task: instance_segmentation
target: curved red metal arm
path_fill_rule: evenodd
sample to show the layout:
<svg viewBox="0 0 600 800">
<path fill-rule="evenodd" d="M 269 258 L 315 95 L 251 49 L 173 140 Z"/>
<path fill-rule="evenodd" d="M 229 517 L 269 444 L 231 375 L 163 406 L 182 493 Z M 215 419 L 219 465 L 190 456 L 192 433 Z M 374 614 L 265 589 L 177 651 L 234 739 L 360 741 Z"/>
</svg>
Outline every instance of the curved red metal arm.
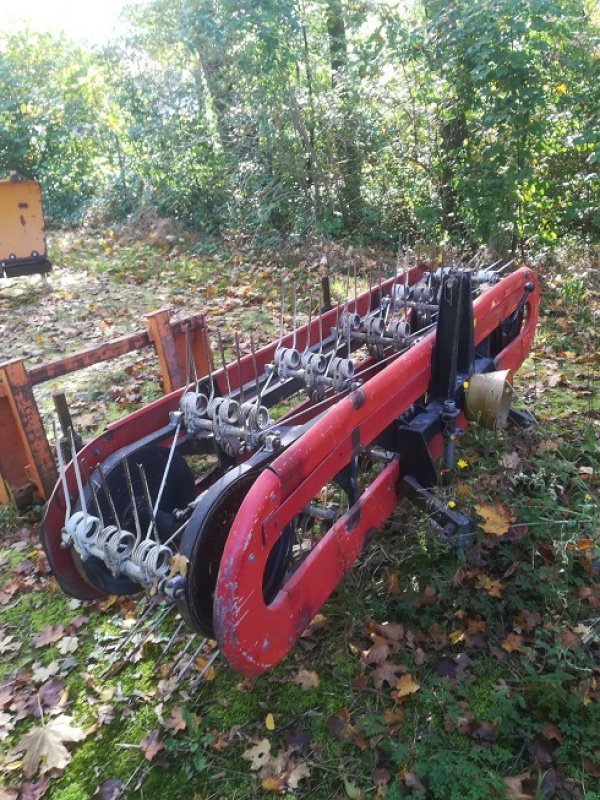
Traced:
<svg viewBox="0 0 600 800">
<path fill-rule="evenodd" d="M 120 450 L 137 443 L 168 425 L 170 413 L 178 410 L 181 396 L 186 388 L 181 388 L 151 403 L 108 426 L 105 431 L 85 446 L 77 455 L 85 482 L 94 469 Z M 71 548 L 62 548 L 61 543 L 66 507 L 63 489 L 60 480 L 56 485 L 47 505 L 43 524 L 42 541 L 52 569 L 59 579 L 62 588 L 70 594 L 84 600 L 91 600 L 103 596 L 104 592 L 91 585 L 78 569 Z M 302 350 L 310 343 L 318 342 L 321 331 L 327 332 L 339 324 L 339 308 L 335 308 L 312 320 L 311 326 L 305 326 L 262 348 L 256 354 L 256 367 L 259 375 L 272 360 L 277 346 L 291 347 L 295 339 L 297 348 Z M 227 379 L 223 368 L 214 373 L 214 382 L 223 393 L 228 385 L 234 390 L 239 388 L 240 378 L 243 384 L 254 382 L 255 376 L 255 365 L 251 354 L 241 359 L 239 371 L 235 362 L 227 367 Z M 374 292 L 366 292 L 347 304 L 350 310 L 366 316 L 374 300 Z M 66 479 L 69 493 L 73 502 L 77 499 L 77 486 L 73 464 L 69 463 L 66 468 Z M 427 268 L 427 264 L 421 263 L 407 271 L 407 282 L 412 285 L 421 277 Z M 397 278 L 390 278 L 379 287 L 383 294 L 389 293 Z M 307 410 L 304 421 L 313 415 L 311 402 L 306 402 L 303 407 Z M 168 445 L 171 439 L 167 436 L 161 443 Z"/>
<path fill-rule="evenodd" d="M 435 335 L 431 333 L 358 389 L 332 407 L 323 418 L 271 464 L 255 482 L 238 511 L 225 546 L 215 593 L 215 626 L 221 649 L 231 666 L 244 674 L 258 674 L 274 666 L 284 657 L 361 552 L 366 537 L 390 515 L 400 499 L 399 481 L 403 466 L 396 460 L 389 463 L 349 510 L 329 530 L 290 577 L 268 607 L 260 590 L 268 555 L 283 530 L 306 505 L 347 463 L 428 390 Z M 496 357 L 497 368 L 517 369 L 531 350 L 537 320 L 539 295 L 534 275 L 527 269 L 520 269 L 484 293 L 474 304 L 475 344 L 480 343 L 514 312 L 523 298 L 525 284 L 532 281 L 534 288 L 527 296 L 525 321 L 519 335 Z M 429 444 L 435 459 L 441 454 L 442 440 L 440 435 Z M 468 423 L 461 414 L 456 425 L 463 427 Z"/>
</svg>

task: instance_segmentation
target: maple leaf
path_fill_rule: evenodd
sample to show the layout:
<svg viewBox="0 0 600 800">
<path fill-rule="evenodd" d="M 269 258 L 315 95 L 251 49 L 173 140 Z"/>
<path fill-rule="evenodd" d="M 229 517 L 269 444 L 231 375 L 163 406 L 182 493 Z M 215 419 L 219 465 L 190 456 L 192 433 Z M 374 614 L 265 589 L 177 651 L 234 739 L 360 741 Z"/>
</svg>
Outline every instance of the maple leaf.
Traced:
<svg viewBox="0 0 600 800">
<path fill-rule="evenodd" d="M 43 683 L 59 672 L 60 668 L 59 662 L 56 659 L 46 666 L 42 666 L 38 663 L 34 663 L 32 669 L 32 680 L 37 683 Z"/>
<path fill-rule="evenodd" d="M 175 553 L 172 557 L 169 563 L 170 570 L 167 578 L 172 578 L 178 575 L 185 577 L 187 573 L 189 562 L 189 558 L 179 553 Z"/>
<path fill-rule="evenodd" d="M 22 644 L 14 636 L 10 635 L 8 636 L 0 637 L 0 655 L 8 652 L 13 652 L 19 650 Z"/>
<path fill-rule="evenodd" d="M 246 760 L 250 761 L 250 769 L 253 771 L 257 771 L 260 769 L 269 761 L 271 748 L 271 744 L 267 738 L 261 740 L 251 747 L 242 753 L 242 757 Z"/>
<path fill-rule="evenodd" d="M 293 681 L 301 687 L 303 691 L 307 691 L 310 689 L 319 687 L 320 681 L 317 672 L 301 669 L 293 676 Z"/>
<path fill-rule="evenodd" d="M 522 650 L 523 641 L 523 637 L 517 634 L 511 632 L 501 644 L 502 648 L 507 652 L 511 653 L 513 652 Z"/>
<path fill-rule="evenodd" d="M 63 637 L 64 633 L 64 625 L 49 625 L 41 631 L 38 635 L 33 638 L 32 643 L 36 649 L 40 648 L 57 641 Z"/>
<path fill-rule="evenodd" d="M 350 723 L 349 709 L 343 708 L 337 711 L 328 718 L 326 722 L 326 728 L 330 734 L 343 741 L 348 741 L 356 731 Z"/>
<path fill-rule="evenodd" d="M 300 762 L 295 765 L 289 774 L 286 781 L 288 788 L 294 790 L 298 788 L 300 781 L 309 778 L 311 774 L 309 766 L 306 762 Z"/>
<path fill-rule="evenodd" d="M 362 659 L 363 663 L 368 664 L 381 664 L 386 661 L 390 651 L 389 645 L 385 638 L 373 635 L 373 643 L 369 650 L 363 652 Z"/>
<path fill-rule="evenodd" d="M 110 778 L 104 781 L 98 788 L 92 797 L 92 800 L 117 800 L 121 797 L 125 790 L 125 784 L 120 779 Z"/>
<path fill-rule="evenodd" d="M 507 788 L 507 796 L 512 800 L 533 800 L 533 795 L 524 792 L 523 787 L 523 782 L 530 779 L 529 773 L 524 773 L 522 774 L 504 778 L 504 782 Z"/>
<path fill-rule="evenodd" d="M 154 758 L 163 748 L 162 742 L 159 741 L 159 731 L 155 729 L 145 738 L 140 743 L 140 748 L 147 761 L 152 761 Z"/>
<path fill-rule="evenodd" d="M 475 504 L 475 509 L 477 514 L 484 519 L 484 523 L 479 525 L 483 531 L 491 535 L 502 536 L 507 533 L 513 520 L 514 516 L 512 511 L 500 502 L 496 502 L 494 505 L 484 504 Z"/>
<path fill-rule="evenodd" d="M 409 674 L 402 675 L 397 681 L 395 689 L 391 694 L 392 698 L 397 702 L 403 699 L 409 695 L 420 690 L 420 685 L 415 682 Z"/>
<path fill-rule="evenodd" d="M 188 726 L 184 718 L 183 719 L 181 708 L 177 706 L 171 710 L 170 719 L 165 723 L 164 727 L 175 735 L 178 732 L 184 730 Z"/>
<path fill-rule="evenodd" d="M 62 714 L 44 725 L 32 728 L 29 732 L 23 735 L 16 747 L 16 751 L 25 751 L 22 766 L 23 773 L 26 778 L 32 777 L 38 770 L 42 775 L 52 769 L 62 770 L 70 760 L 70 754 L 63 742 L 79 742 L 86 737 L 82 729 L 72 725 L 72 718 Z"/>
<path fill-rule="evenodd" d="M 77 637 L 73 636 L 65 636 L 61 640 L 57 646 L 57 650 L 63 655 L 67 655 L 76 651 L 79 646 L 79 642 Z"/>
<path fill-rule="evenodd" d="M 484 589 L 490 597 L 501 598 L 505 585 L 501 581 L 492 579 L 488 576 L 482 574 L 478 576 L 477 581 L 478 586 Z"/>
<path fill-rule="evenodd" d="M 384 662 L 375 669 L 372 674 L 373 683 L 376 689 L 382 689 L 383 683 L 387 683 L 390 687 L 394 685 L 398 678 L 398 673 L 402 673 L 406 672 L 406 668 L 401 665 L 398 665 L 391 662 Z"/>
</svg>

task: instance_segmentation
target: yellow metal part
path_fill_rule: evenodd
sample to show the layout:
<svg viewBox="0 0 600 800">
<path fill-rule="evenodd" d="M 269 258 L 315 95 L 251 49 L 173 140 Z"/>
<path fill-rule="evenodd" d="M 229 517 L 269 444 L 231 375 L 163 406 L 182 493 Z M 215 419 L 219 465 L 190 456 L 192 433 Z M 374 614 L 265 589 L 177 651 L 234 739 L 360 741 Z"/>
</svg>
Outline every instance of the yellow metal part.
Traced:
<svg viewBox="0 0 600 800">
<path fill-rule="evenodd" d="M 37 183 L 29 181 L 0 180 L 0 261 L 9 264 L 16 261 L 34 261 L 46 259 L 46 245 L 41 190 Z"/>
</svg>

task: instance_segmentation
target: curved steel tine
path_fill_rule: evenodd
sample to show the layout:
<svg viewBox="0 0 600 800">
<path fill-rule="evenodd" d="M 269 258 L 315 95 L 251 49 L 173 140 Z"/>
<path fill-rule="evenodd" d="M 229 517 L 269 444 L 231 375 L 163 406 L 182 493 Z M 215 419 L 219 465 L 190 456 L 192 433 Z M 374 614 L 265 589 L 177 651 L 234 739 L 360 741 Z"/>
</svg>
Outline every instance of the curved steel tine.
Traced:
<svg viewBox="0 0 600 800">
<path fill-rule="evenodd" d="M 170 649 L 179 634 L 184 626 L 185 623 L 182 620 L 178 625 L 165 646 L 162 650 L 159 657 L 155 662 L 155 666 L 159 666 L 163 662 L 164 658 Z"/>
<path fill-rule="evenodd" d="M 56 416 L 53 416 L 53 432 L 54 436 L 56 453 L 59 466 L 59 473 L 65 501 L 65 520 L 71 516 L 71 500 L 66 475 L 66 467 L 60 439 L 58 432 L 58 428 Z"/>
<path fill-rule="evenodd" d="M 88 516 L 87 503 L 84 495 L 83 488 L 82 478 L 79 466 L 74 435 L 72 427 L 69 427 L 68 431 L 70 442 L 70 446 L 72 457 L 72 461 L 75 473 L 76 481 L 83 511 L 86 517 Z"/>
<path fill-rule="evenodd" d="M 312 303 L 313 301 L 312 288 L 309 293 L 309 308 L 307 328 L 307 333 L 305 347 L 303 352 L 306 353 L 310 348 L 311 333 L 312 315 Z"/>
<path fill-rule="evenodd" d="M 224 374 L 227 388 L 228 395 L 231 395 L 231 388 L 228 370 L 226 361 L 224 345 L 220 331 L 217 331 L 218 343 L 222 364 Z"/>
<path fill-rule="evenodd" d="M 142 464 L 138 464 L 138 471 L 139 471 L 146 502 L 151 519 L 151 524 L 154 531 L 154 537 L 157 542 L 159 541 L 158 531 L 149 487 L 144 467 Z"/>
<path fill-rule="evenodd" d="M 93 479 L 90 479 L 89 483 L 91 488 L 97 512 L 101 525 L 104 530 L 105 526 L 104 517 L 100 505 L 98 498 L 97 491 L 97 487 L 98 485 L 94 483 Z"/>
<path fill-rule="evenodd" d="M 296 348 L 297 336 L 297 288 L 294 284 L 293 291 L 293 330 L 292 347 L 295 351 Z"/>
<path fill-rule="evenodd" d="M 241 353 L 239 337 L 239 334 L 236 330 L 234 337 L 237 366 L 238 380 L 238 386 L 240 403 L 244 403 L 244 391 L 242 374 L 241 363 Z"/>
<path fill-rule="evenodd" d="M 219 650 L 217 648 L 212 654 L 209 658 L 204 666 L 197 676 L 194 676 L 190 683 L 190 688 L 193 689 L 197 688 L 208 671 L 212 666 L 219 654 Z"/>
<path fill-rule="evenodd" d="M 102 465 L 98 464 L 98 470 L 100 477 L 101 486 L 108 502 L 115 526 L 120 530 L 122 529 L 120 520 L 117 513 L 114 501 L 105 477 Z"/>
<path fill-rule="evenodd" d="M 171 465 L 177 442 L 181 428 L 182 422 L 180 417 L 175 429 L 171 446 L 159 489 L 155 502 L 153 512 L 153 516 L 156 516 L 162 497 Z M 153 528 L 153 521 L 151 517 L 145 539 L 149 539 Z"/>
<path fill-rule="evenodd" d="M 133 650 L 129 651 L 127 655 L 128 659 L 131 659 L 143 646 L 150 638 L 154 632 L 164 620 L 174 609 L 174 605 L 167 605 L 160 613 L 158 617 L 148 630 L 146 632 L 144 636 L 139 643 L 135 646 Z"/>
<path fill-rule="evenodd" d="M 135 499 L 135 494 L 133 488 L 129 463 L 126 457 L 124 460 L 124 468 L 128 492 L 131 503 L 136 533 L 136 543 L 139 543 L 142 534 L 137 506 Z"/>
<path fill-rule="evenodd" d="M 209 401 L 212 401 L 214 399 L 215 391 L 213 375 L 212 364 L 212 353 L 209 341 L 207 336 L 203 337 L 206 361 L 207 365 L 210 389 L 210 394 Z"/>
<path fill-rule="evenodd" d="M 189 659 L 184 668 L 184 669 L 177 673 L 176 677 L 177 681 L 181 681 L 189 671 L 192 667 L 201 650 L 206 644 L 208 640 L 205 637 L 200 644 L 192 654 Z"/>
<path fill-rule="evenodd" d="M 259 380 L 255 347 L 253 334 L 251 334 L 250 339 L 251 355 L 252 357 L 253 369 L 255 377 L 256 393 L 256 403 L 259 408 L 261 404 L 261 389 Z"/>
</svg>

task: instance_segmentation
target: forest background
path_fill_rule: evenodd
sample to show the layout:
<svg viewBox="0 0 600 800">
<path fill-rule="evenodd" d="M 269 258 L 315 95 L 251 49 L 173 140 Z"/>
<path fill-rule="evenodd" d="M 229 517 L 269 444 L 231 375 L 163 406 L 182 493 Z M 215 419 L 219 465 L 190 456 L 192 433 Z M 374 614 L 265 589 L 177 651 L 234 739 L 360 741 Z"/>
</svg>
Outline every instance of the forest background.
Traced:
<svg viewBox="0 0 600 800">
<path fill-rule="evenodd" d="M 50 224 L 109 224 L 126 220 L 148 208 L 209 235 L 234 230 L 297 238 L 316 233 L 391 244 L 401 235 L 414 242 L 455 241 L 467 246 L 484 242 L 502 253 L 551 247 L 568 236 L 593 247 L 600 237 L 600 7 L 596 0 L 374 0 L 153 0 L 127 8 L 128 32 L 106 45 L 87 46 L 56 35 L 23 31 L 4 37 L 0 47 L 0 175 L 12 170 L 41 182 Z"/>
</svg>

